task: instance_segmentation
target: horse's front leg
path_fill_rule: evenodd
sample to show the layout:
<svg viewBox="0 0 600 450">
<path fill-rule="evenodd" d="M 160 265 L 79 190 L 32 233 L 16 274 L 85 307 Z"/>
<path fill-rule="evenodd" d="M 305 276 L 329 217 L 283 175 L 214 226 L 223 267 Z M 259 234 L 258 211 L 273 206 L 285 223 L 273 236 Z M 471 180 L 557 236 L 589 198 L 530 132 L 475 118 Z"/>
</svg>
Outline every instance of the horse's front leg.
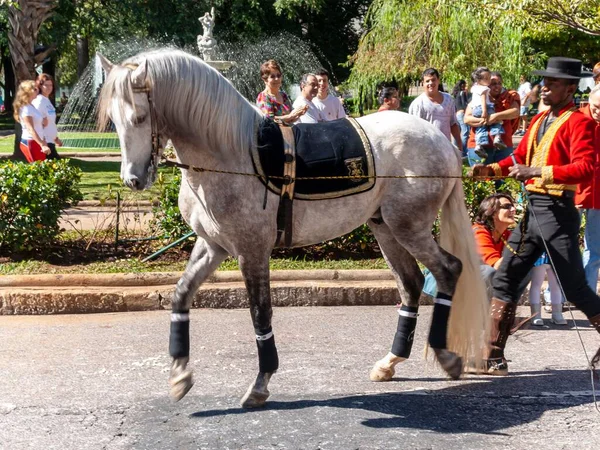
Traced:
<svg viewBox="0 0 600 450">
<path fill-rule="evenodd" d="M 278 370 L 279 363 L 278 356 L 271 324 L 272 312 L 270 293 L 269 270 L 269 254 L 260 257 L 254 256 L 239 256 L 239 262 L 248 292 L 251 314 L 258 348 L 259 372 L 255 380 L 250 386 L 241 401 L 241 407 L 246 408 L 262 407 L 270 395 L 268 384 L 272 375 Z"/>
<path fill-rule="evenodd" d="M 199 287 L 214 271 L 227 256 L 227 252 L 219 246 L 198 237 L 185 271 L 177 285 L 172 305 L 169 351 L 172 358 L 172 363 L 169 381 L 171 387 L 170 392 L 171 397 L 176 401 L 184 397 L 193 385 L 192 371 L 187 366 L 189 359 L 190 344 L 189 331 L 189 312 L 194 295 Z"/>
</svg>

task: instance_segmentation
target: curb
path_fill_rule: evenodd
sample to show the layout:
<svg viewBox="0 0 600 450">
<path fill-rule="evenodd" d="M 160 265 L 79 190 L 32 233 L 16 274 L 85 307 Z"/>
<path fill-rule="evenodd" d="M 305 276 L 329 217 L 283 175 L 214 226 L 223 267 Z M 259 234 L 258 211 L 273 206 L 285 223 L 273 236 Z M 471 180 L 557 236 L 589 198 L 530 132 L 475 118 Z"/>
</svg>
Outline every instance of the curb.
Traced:
<svg viewBox="0 0 600 450">
<path fill-rule="evenodd" d="M 182 272 L 166 273 L 118 274 L 81 275 L 77 274 L 51 275 L 0 276 L 0 315 L 78 314 L 87 313 L 161 310 L 170 309 L 177 281 Z M 271 271 L 271 294 L 273 306 L 292 306 L 395 305 L 401 300 L 390 270 L 335 270 L 293 271 Z M 201 287 L 192 302 L 192 308 L 247 308 L 249 304 L 245 284 L 239 271 L 215 272 Z M 422 304 L 432 304 L 431 298 L 423 295 Z"/>
</svg>

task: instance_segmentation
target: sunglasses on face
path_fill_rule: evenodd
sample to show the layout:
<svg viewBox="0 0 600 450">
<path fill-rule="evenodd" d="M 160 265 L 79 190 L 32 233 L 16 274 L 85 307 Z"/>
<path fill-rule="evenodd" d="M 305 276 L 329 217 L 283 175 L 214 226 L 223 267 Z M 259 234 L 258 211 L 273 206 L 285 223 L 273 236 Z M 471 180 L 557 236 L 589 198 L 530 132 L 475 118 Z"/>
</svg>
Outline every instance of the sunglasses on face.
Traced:
<svg viewBox="0 0 600 450">
<path fill-rule="evenodd" d="M 508 204 L 504 204 L 500 205 L 500 209 L 510 210 L 512 209 L 516 209 L 515 205 L 514 205 L 510 203 Z"/>
</svg>

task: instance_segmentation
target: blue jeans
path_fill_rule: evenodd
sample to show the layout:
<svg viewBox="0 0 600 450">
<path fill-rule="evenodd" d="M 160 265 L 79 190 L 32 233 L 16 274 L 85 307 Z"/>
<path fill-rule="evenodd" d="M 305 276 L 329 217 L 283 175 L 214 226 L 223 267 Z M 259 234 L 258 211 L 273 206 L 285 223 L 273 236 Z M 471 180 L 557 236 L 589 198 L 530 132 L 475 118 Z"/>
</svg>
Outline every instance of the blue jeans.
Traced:
<svg viewBox="0 0 600 450">
<path fill-rule="evenodd" d="M 467 155 L 469 164 L 471 167 L 477 164 L 489 164 L 493 163 L 498 162 L 507 157 L 513 152 L 513 148 L 509 147 L 503 150 L 500 150 L 493 147 L 488 147 L 490 148 L 486 148 L 488 155 L 485 159 L 479 156 L 474 152 L 474 148 L 467 149 Z"/>
<path fill-rule="evenodd" d="M 504 129 L 501 123 L 496 123 L 490 125 L 475 127 L 475 138 L 476 144 L 482 146 L 489 145 L 488 131 L 492 136 L 496 136 L 504 133 Z M 477 118 L 481 118 L 482 114 L 482 108 L 479 104 L 472 109 L 472 115 Z M 487 107 L 488 116 L 495 113 L 495 108 L 488 104 Z"/>
<path fill-rule="evenodd" d="M 586 222 L 584 240 L 583 262 L 584 266 L 586 280 L 591 289 L 595 292 L 597 291 L 597 283 L 600 266 L 600 209 L 584 209 L 582 213 L 586 215 Z"/>
<path fill-rule="evenodd" d="M 496 271 L 492 266 L 482 263 L 480 266 L 481 275 L 485 283 L 487 293 L 490 300 L 492 295 L 492 281 Z M 424 286 L 422 291 L 430 296 L 435 298 L 437 294 L 437 283 L 434 277 L 428 269 L 424 270 L 425 279 Z"/>
<path fill-rule="evenodd" d="M 467 143 L 469 135 L 470 127 L 464 123 L 464 111 L 462 111 L 457 113 L 456 117 L 460 127 L 460 134 L 462 143 L 463 155 L 464 156 L 466 156 Z"/>
</svg>

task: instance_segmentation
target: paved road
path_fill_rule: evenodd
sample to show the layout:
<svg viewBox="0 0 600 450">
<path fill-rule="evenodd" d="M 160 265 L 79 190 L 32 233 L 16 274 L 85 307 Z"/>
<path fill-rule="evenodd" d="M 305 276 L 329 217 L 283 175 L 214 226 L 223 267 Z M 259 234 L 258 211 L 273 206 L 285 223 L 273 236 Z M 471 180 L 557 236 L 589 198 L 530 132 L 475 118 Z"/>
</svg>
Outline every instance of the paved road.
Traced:
<svg viewBox="0 0 600 450">
<path fill-rule="evenodd" d="M 422 349 L 432 308 L 422 307 L 413 358 L 400 367 L 392 383 L 369 383 L 367 375 L 372 363 L 387 351 L 395 328 L 396 315 L 394 307 L 276 308 L 273 320 L 282 363 L 270 386 L 272 394 L 268 407 L 254 411 L 240 410 L 238 403 L 258 366 L 248 310 L 195 310 L 192 314 L 192 361 L 197 383 L 184 400 L 174 405 L 167 397 L 168 358 L 167 353 L 168 312 L 154 312 L 72 316 L 0 317 L 0 449 L 380 449 L 403 448 L 434 449 L 597 449 L 600 445 L 600 415 L 593 407 L 589 376 L 575 330 L 552 328 L 519 331 L 509 342 L 512 376 L 507 378 L 471 377 L 455 382 L 447 380 L 436 366 L 422 358 Z M 596 350 L 600 338 L 583 320 L 578 320 L 587 347 Z"/>
</svg>

